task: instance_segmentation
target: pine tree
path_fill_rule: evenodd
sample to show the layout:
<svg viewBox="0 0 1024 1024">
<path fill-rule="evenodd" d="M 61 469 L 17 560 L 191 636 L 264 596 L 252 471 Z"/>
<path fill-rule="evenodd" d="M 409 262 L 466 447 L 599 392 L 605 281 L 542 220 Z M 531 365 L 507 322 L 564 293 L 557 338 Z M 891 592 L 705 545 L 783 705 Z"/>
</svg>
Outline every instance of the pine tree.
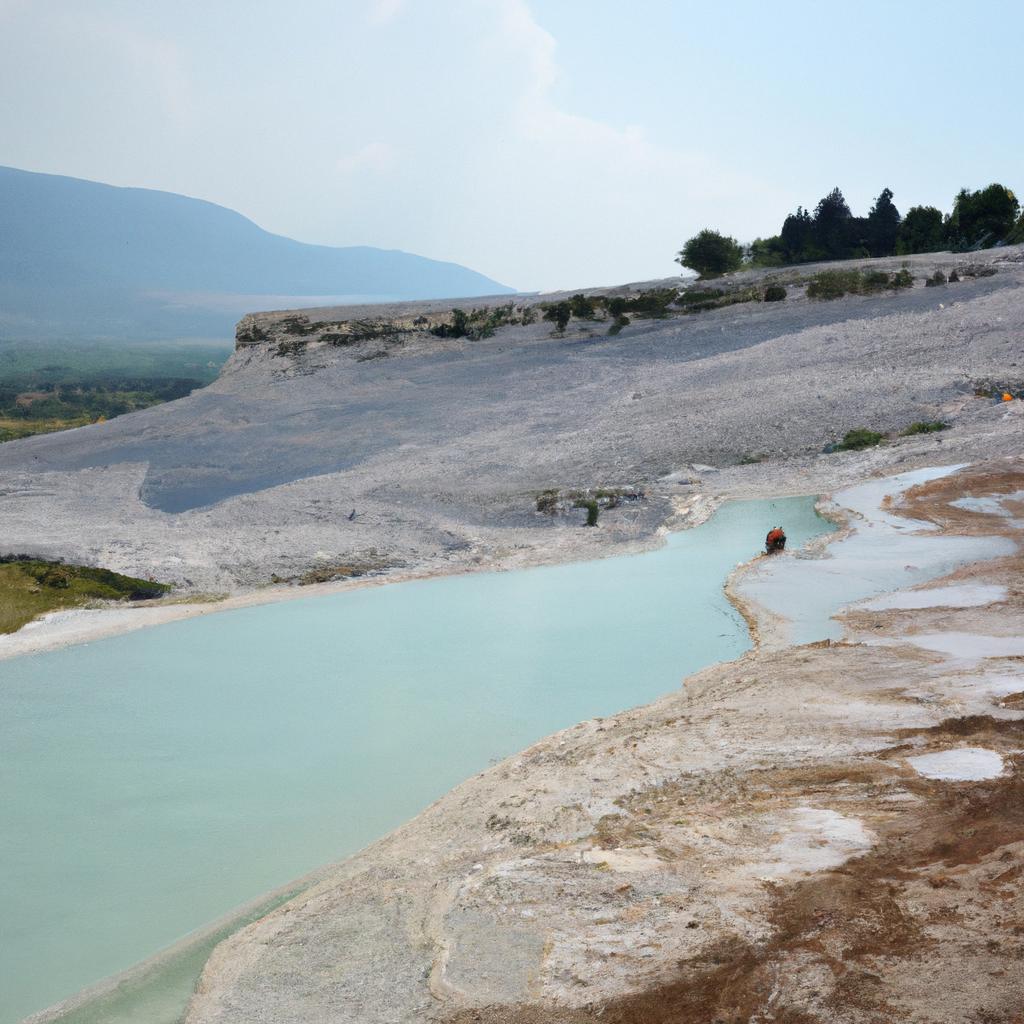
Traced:
<svg viewBox="0 0 1024 1024">
<path fill-rule="evenodd" d="M 897 236 L 900 224 L 900 214 L 892 202 L 893 194 L 889 188 L 884 188 L 876 200 L 868 216 L 866 224 L 866 241 L 871 256 L 877 257 L 893 255 L 895 251 Z"/>
</svg>

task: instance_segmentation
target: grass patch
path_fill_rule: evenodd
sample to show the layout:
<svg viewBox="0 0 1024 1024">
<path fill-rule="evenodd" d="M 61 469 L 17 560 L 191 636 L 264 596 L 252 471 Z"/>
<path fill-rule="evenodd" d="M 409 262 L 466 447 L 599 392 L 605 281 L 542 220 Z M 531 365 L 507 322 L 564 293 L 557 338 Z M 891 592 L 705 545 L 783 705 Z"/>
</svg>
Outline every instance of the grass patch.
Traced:
<svg viewBox="0 0 1024 1024">
<path fill-rule="evenodd" d="M 901 432 L 903 436 L 908 436 L 938 432 L 949 428 L 949 424 L 941 421 L 916 421 L 908 426 Z"/>
<path fill-rule="evenodd" d="M 884 434 L 864 428 L 857 428 L 847 432 L 841 441 L 832 446 L 832 451 L 852 451 L 861 450 L 881 444 L 885 438 Z"/>
<path fill-rule="evenodd" d="M 808 298 L 825 300 L 839 298 L 847 294 L 869 295 L 888 290 L 894 291 L 911 287 L 914 280 L 908 269 L 904 268 L 894 273 L 877 270 L 862 271 L 858 270 L 827 270 L 814 275 L 808 282 L 806 294 Z"/>
<path fill-rule="evenodd" d="M 54 610 L 85 606 L 97 601 L 135 601 L 161 597 L 170 589 L 169 585 L 127 576 L 104 569 L 34 559 L 23 556 L 1 556 L 0 561 L 0 633 L 12 633 L 38 616 Z"/>
</svg>

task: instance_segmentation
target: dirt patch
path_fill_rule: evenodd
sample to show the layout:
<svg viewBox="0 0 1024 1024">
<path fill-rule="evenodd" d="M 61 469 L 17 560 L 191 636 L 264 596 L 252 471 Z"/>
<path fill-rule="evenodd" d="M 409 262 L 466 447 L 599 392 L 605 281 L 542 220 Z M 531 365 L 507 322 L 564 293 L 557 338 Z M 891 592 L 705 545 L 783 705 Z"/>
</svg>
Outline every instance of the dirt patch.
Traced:
<svg viewBox="0 0 1024 1024">
<path fill-rule="evenodd" d="M 757 1021 L 803 1024 L 843 1021 L 871 1024 L 893 1021 L 1019 1024 L 1024 986 L 1024 757 L 1008 757 L 1009 774 L 991 782 L 948 784 L 909 776 L 902 779 L 913 809 L 875 821 L 881 839 L 873 852 L 791 885 L 773 885 L 770 906 L 771 937 L 763 943 L 724 940 L 677 964 L 674 975 L 646 990 L 590 1007 L 496 1006 L 461 1009 L 447 1018 L 449 1024 L 735 1024 Z M 745 802 L 783 801 L 788 794 L 857 789 L 859 800 L 892 781 L 895 770 L 875 760 L 820 768 L 799 768 L 753 773 L 740 788 Z M 672 815 L 678 787 L 661 787 L 631 797 L 620 814 L 601 821 L 596 840 L 620 843 L 646 839 L 655 819 Z M 906 738 L 926 738 L 936 749 L 964 739 L 1018 749 L 1024 739 L 1024 722 L 975 717 L 948 720 L 931 729 L 904 730 Z M 964 979 L 965 968 L 981 981 L 980 987 Z M 916 989 L 906 978 L 929 979 Z M 964 950 L 964 933 L 972 937 L 969 950 Z"/>
</svg>

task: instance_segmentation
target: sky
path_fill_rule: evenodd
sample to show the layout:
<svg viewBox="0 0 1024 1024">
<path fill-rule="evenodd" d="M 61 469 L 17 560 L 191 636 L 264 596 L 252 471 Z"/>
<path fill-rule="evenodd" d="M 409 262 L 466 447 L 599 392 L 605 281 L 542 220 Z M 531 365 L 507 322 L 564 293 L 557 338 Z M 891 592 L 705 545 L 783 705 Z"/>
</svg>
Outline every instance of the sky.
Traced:
<svg viewBox="0 0 1024 1024">
<path fill-rule="evenodd" d="M 838 184 L 857 214 L 865 214 L 882 187 L 892 188 L 898 209 L 926 203 L 947 211 L 957 190 L 999 181 L 1024 194 L 1024 133 L 1020 129 L 1018 76 L 1024 13 L 1020 0 L 909 0 L 847 4 L 751 0 L 717 4 L 678 0 L 181 0 L 0 0 L 0 165 L 195 195 L 239 211 L 268 230 L 308 242 L 395 248 L 461 263 L 521 290 L 546 290 L 665 277 L 679 271 L 672 259 L 687 237 L 707 226 L 746 240 L 775 233 L 796 205 L 810 206 Z"/>
</svg>

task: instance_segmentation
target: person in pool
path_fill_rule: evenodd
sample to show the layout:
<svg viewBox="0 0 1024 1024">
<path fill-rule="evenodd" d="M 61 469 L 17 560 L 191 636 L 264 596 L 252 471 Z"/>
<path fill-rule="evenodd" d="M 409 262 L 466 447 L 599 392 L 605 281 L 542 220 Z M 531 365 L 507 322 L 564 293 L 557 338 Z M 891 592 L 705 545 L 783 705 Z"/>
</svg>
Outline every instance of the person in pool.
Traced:
<svg viewBox="0 0 1024 1024">
<path fill-rule="evenodd" d="M 769 531 L 766 537 L 765 544 L 765 549 L 767 554 L 771 554 L 784 551 L 786 542 L 786 536 L 783 530 L 780 526 L 776 526 Z"/>
</svg>

